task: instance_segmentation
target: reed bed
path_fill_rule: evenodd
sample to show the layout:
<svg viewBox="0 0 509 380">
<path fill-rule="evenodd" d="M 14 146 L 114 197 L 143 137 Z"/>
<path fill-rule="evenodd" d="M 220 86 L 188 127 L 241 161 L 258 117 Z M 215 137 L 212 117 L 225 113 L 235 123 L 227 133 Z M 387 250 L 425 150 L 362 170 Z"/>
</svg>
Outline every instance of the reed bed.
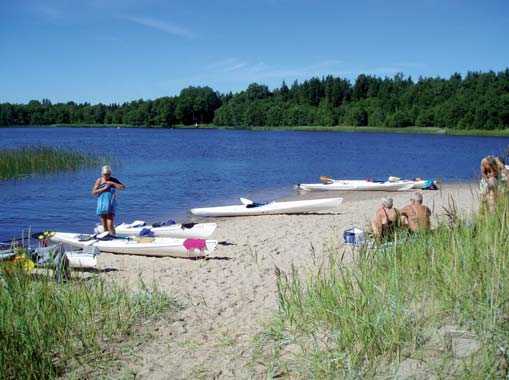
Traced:
<svg viewBox="0 0 509 380">
<path fill-rule="evenodd" d="M 78 150 L 72 150 L 59 147 L 47 147 L 49 146 L 33 147 L 29 146 L 12 149 L 4 149 L 0 150 L 0 178 L 4 179 L 13 178 L 30 175 L 37 173 L 45 174 L 52 173 L 62 170 L 76 170 L 81 167 L 89 167 L 96 166 L 101 162 L 105 161 L 106 157 L 97 158 L 90 154 L 83 153 Z"/>
<path fill-rule="evenodd" d="M 266 365 L 269 377 L 329 379 L 397 378 L 399 365 L 412 358 L 421 365 L 422 374 L 414 371 L 412 378 L 497 379 L 508 379 L 509 349 L 509 210 L 506 202 L 499 205 L 496 216 L 484 213 L 473 221 L 461 220 L 451 206 L 448 219 L 430 233 L 406 238 L 406 242 L 396 239 L 391 247 L 361 250 L 355 265 L 343 265 L 340 252 L 331 249 L 327 262 L 315 274 L 281 273 L 278 280 L 279 308 L 277 315 L 258 339 L 255 361 Z M 470 352 L 458 353 L 450 334 L 459 332 L 469 338 L 470 346 L 479 347 Z"/>
<path fill-rule="evenodd" d="M 22 269 L 9 272 L 3 271 L 0 265 L 0 379 L 49 379 L 64 376 L 72 378 L 82 378 L 102 376 L 108 376 L 115 372 L 115 364 L 125 352 L 132 349 L 131 345 L 138 345 L 141 339 L 147 335 L 149 323 L 169 316 L 172 311 L 178 309 L 178 304 L 170 297 L 156 288 L 143 285 L 138 293 L 134 294 L 126 288 L 115 283 L 108 283 L 99 277 L 78 280 L 72 279 L 66 283 L 57 284 L 50 275 L 29 275 Z"/>
</svg>

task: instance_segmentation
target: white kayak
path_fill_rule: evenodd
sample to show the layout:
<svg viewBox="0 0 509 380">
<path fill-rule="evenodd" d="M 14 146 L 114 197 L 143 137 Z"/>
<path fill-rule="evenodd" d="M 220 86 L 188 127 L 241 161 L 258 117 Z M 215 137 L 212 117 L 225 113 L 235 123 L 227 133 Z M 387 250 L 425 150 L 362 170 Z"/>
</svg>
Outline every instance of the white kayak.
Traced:
<svg viewBox="0 0 509 380">
<path fill-rule="evenodd" d="M 324 183 L 300 184 L 297 185 L 300 190 L 331 190 L 342 191 L 346 190 L 367 191 L 404 191 L 412 189 L 415 183 L 406 181 L 394 182 L 387 181 L 385 182 L 377 182 L 365 180 L 332 180 L 332 179 Z"/>
<path fill-rule="evenodd" d="M 394 177 L 392 176 L 388 178 L 388 181 L 392 183 L 411 183 L 413 184 L 412 189 L 422 189 L 426 184 L 431 183 L 437 185 L 437 181 L 432 180 L 432 181 L 428 180 L 414 179 L 415 180 L 401 179 L 398 177 Z"/>
<path fill-rule="evenodd" d="M 99 253 L 99 249 L 95 247 L 92 246 L 81 249 L 75 250 L 65 250 L 64 252 L 69 264 L 69 268 L 96 268 L 97 264 L 97 256 Z M 45 263 L 51 262 L 50 256 L 54 254 L 58 248 L 57 246 L 51 246 L 49 247 L 40 247 L 33 249 L 28 248 L 27 250 L 31 252 L 30 256 L 35 260 L 35 266 L 44 266 Z M 12 259 L 17 254 L 11 249 L 7 249 L 3 250 L 0 250 L 0 261 Z"/>
<path fill-rule="evenodd" d="M 95 246 L 102 252 L 150 256 L 192 258 L 204 257 L 214 251 L 219 241 L 214 240 L 169 238 L 157 237 L 138 237 L 134 238 L 124 237 L 116 237 L 108 235 L 100 237 L 105 234 L 95 235 L 89 235 L 70 233 L 56 232 L 50 239 L 54 242 L 60 242 L 75 247 L 81 248 L 89 246 Z"/>
<path fill-rule="evenodd" d="M 143 229 L 149 230 L 150 236 L 159 237 L 186 238 L 208 238 L 215 230 L 218 224 L 214 223 L 191 223 L 183 224 L 159 225 L 149 225 L 143 221 L 135 221 L 131 223 L 125 223 L 115 226 L 115 231 L 117 235 L 129 236 L 134 235 L 139 235 Z M 97 233 L 101 233 L 105 231 L 102 225 L 97 225 L 94 232 Z"/>
<path fill-rule="evenodd" d="M 342 202 L 343 198 L 331 198 L 308 200 L 286 201 L 280 202 L 274 201 L 269 203 L 259 204 L 245 198 L 241 198 L 242 205 L 222 206 L 218 207 L 194 208 L 190 210 L 193 215 L 202 216 L 251 216 L 258 215 L 281 214 L 290 214 L 312 212 L 328 209 L 337 208 Z"/>
<path fill-rule="evenodd" d="M 85 247 L 79 250 L 70 250 L 64 252 L 71 268 L 97 268 L 97 258 L 99 251 L 96 247 L 90 246 L 92 247 Z"/>
</svg>

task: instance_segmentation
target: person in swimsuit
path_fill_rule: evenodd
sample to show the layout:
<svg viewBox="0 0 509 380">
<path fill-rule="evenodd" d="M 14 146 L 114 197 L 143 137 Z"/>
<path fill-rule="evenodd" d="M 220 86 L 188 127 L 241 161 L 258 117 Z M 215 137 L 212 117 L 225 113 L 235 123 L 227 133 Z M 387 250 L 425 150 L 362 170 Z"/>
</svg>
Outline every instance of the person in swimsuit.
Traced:
<svg viewBox="0 0 509 380">
<path fill-rule="evenodd" d="M 480 191 L 482 204 L 487 201 L 491 213 L 495 213 L 495 205 L 498 195 L 505 192 L 507 183 L 508 171 L 504 163 L 500 158 L 492 156 L 487 156 L 481 160 L 481 171 L 482 177 L 480 183 Z"/>
<path fill-rule="evenodd" d="M 394 231 L 399 225 L 399 213 L 397 209 L 393 207 L 393 199 L 389 197 L 384 196 L 381 200 L 381 204 L 376 213 L 375 219 L 371 221 L 371 229 L 377 239 L 383 240 L 389 238 Z"/>
<path fill-rule="evenodd" d="M 96 214 L 100 216 L 104 231 L 109 231 L 110 234 L 115 234 L 114 219 L 116 208 L 116 190 L 125 190 L 126 188 L 119 180 L 111 176 L 111 168 L 108 166 L 103 166 L 101 173 L 101 177 L 97 179 L 92 190 L 92 195 L 98 196 L 97 203 Z"/>
<path fill-rule="evenodd" d="M 429 231 L 431 227 L 430 221 L 431 211 L 427 206 L 422 205 L 423 199 L 421 192 L 414 192 L 411 197 L 411 201 L 410 205 L 405 206 L 401 211 L 401 226 L 408 228 L 408 230 L 412 232 L 425 231 Z"/>
</svg>

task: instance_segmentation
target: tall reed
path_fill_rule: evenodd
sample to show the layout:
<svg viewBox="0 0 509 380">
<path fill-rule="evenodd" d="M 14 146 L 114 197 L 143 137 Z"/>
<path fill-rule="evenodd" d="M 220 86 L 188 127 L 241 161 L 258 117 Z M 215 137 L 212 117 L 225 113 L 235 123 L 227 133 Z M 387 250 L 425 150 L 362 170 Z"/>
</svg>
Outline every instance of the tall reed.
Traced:
<svg viewBox="0 0 509 380">
<path fill-rule="evenodd" d="M 83 166 L 97 166 L 100 162 L 105 161 L 105 158 L 98 158 L 92 155 L 75 150 L 58 147 L 39 146 L 37 147 L 28 146 L 12 149 L 4 149 L 0 150 L 0 178 L 12 178 L 40 173 L 44 174 L 51 173 L 64 169 L 71 170 L 75 170 Z"/>
<path fill-rule="evenodd" d="M 483 214 L 473 222 L 459 219 L 456 215 L 430 233 L 411 237 L 406 243 L 395 242 L 391 247 L 375 250 L 362 250 L 355 265 L 343 265 L 340 256 L 341 252 L 331 251 L 327 264 L 312 275 L 304 276 L 297 273 L 281 274 L 278 281 L 279 311 L 260 339 L 257 361 L 267 363 L 269 373 L 298 378 L 329 379 L 372 378 L 393 373 L 403 358 L 422 358 L 440 328 L 450 324 L 470 333 L 480 345 L 480 351 L 457 366 L 454 357 L 442 347 L 433 347 L 441 353 L 441 365 L 430 366 L 429 371 L 440 377 L 464 379 L 495 378 L 499 367 L 507 366 L 509 351 L 509 250 L 508 228 L 509 224 L 507 202 L 501 202 L 496 215 Z"/>
<path fill-rule="evenodd" d="M 70 377 L 93 377 L 112 367 L 112 362 L 119 357 L 124 342 L 137 333 L 143 334 L 137 326 L 151 319 L 160 319 L 179 306 L 174 300 L 153 287 L 142 286 L 139 293 L 134 294 L 126 288 L 115 283 L 108 283 L 97 277 L 86 280 L 72 280 L 64 284 L 57 284 L 51 277 L 43 275 L 33 276 L 21 270 L 6 273 L 0 266 L 0 379 L 48 379 L 70 374 Z"/>
</svg>

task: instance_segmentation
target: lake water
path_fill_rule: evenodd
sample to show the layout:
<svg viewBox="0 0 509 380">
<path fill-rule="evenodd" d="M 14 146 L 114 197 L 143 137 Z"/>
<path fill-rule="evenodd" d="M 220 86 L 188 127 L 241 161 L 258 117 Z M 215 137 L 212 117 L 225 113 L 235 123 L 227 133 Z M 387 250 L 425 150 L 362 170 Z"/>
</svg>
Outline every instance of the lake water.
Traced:
<svg viewBox="0 0 509 380">
<path fill-rule="evenodd" d="M 445 182 L 471 182 L 478 179 L 481 158 L 488 154 L 502 155 L 509 142 L 508 138 L 442 136 L 430 135 L 382 134 L 310 132 L 272 132 L 217 130 L 193 130 L 66 128 L 0 128 L 0 148 L 42 144 L 79 149 L 84 152 L 107 154 L 113 161 L 113 174 L 127 186 L 127 190 L 118 194 L 117 222 L 139 219 L 151 222 L 172 219 L 179 221 L 188 221 L 188 209 L 195 207 L 236 204 L 240 196 L 259 201 L 264 201 L 296 195 L 293 185 L 300 183 L 319 182 L 320 175 L 348 179 L 385 179 L 391 175 L 406 178 L 420 177 L 440 179 Z M 96 178 L 100 177 L 100 167 L 43 176 L 39 175 L 13 180 L 0 180 L 0 202 L 2 209 L 0 221 L 0 238 L 6 239 L 21 235 L 21 231 L 59 230 L 73 232 L 90 232 L 99 220 L 95 213 L 96 200 L 90 193 Z"/>
</svg>

